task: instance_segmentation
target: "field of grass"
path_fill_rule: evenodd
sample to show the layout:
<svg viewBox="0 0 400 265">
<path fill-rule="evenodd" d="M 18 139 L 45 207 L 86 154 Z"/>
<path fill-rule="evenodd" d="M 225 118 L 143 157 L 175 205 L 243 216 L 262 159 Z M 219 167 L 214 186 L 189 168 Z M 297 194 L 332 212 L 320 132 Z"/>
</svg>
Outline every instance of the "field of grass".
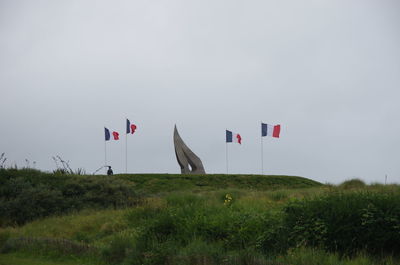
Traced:
<svg viewBox="0 0 400 265">
<path fill-rule="evenodd" d="M 129 175 L 115 175 L 119 178 L 129 181 L 133 183 L 136 191 L 144 193 L 154 193 L 178 191 L 206 191 L 231 188 L 261 190 L 272 190 L 286 188 L 296 189 L 297 188 L 306 188 L 320 186 L 321 184 L 315 181 L 305 178 L 293 176 L 280 176 L 240 175 L 230 175 L 218 174 L 196 175 L 155 174 L 133 174 Z"/>
<path fill-rule="evenodd" d="M 0 265 L 15 265 L 52 264 L 57 265 L 80 264 L 84 265 L 131 264 L 255 264 L 278 265 L 396 265 L 400 263 L 400 187 L 396 185 L 365 185 L 362 181 L 352 180 L 337 186 L 325 185 L 303 178 L 283 176 L 260 176 L 226 175 L 192 176 L 151 174 L 145 175 L 116 175 L 114 180 L 122 181 L 139 196 L 134 204 L 106 205 L 102 208 L 91 204 L 78 210 L 52 214 L 46 217 L 38 217 L 22 225 L 3 225 L 0 229 Z M 62 176 L 68 177 L 91 181 L 92 176 Z M 82 195 L 83 204 L 86 198 L 90 195 Z M 40 173 L 35 181 L 40 184 Z M 0 206 L 7 198 L 1 197 Z"/>
</svg>

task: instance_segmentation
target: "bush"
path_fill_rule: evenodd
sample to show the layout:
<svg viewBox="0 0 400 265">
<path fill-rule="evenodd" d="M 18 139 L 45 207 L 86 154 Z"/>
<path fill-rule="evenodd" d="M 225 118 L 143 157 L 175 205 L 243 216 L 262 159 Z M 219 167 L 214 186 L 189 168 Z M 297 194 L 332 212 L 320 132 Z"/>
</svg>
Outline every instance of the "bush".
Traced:
<svg viewBox="0 0 400 265">
<path fill-rule="evenodd" d="M 364 188 L 366 186 L 365 182 L 359 179 L 353 179 L 345 181 L 339 185 L 339 188 L 344 189 L 355 189 Z"/>
<path fill-rule="evenodd" d="M 167 197 L 167 204 L 161 207 L 143 207 L 132 210 L 128 217 L 130 225 L 138 228 L 139 234 L 130 261 L 137 260 L 137 264 L 156 264 L 162 260 L 173 260 L 172 264 L 200 264 L 204 261 L 208 264 L 221 264 L 227 260 L 234 264 L 258 263 L 263 264 L 268 261 L 261 256 L 274 258 L 278 255 L 286 255 L 289 251 L 288 262 L 291 254 L 296 253 L 294 258 L 302 262 L 315 255 L 317 264 L 333 263 L 339 260 L 340 255 L 355 255 L 364 251 L 378 257 L 382 254 L 393 254 L 400 250 L 400 193 L 357 192 L 331 193 L 317 197 L 302 200 L 292 199 L 282 208 L 271 209 L 261 214 L 252 208 L 236 205 L 229 206 L 218 196 L 217 200 L 210 201 L 199 195 L 177 194 Z M 311 250 L 303 254 L 292 250 L 305 247 Z M 339 253 L 330 256 L 320 253 Z M 218 249 L 218 255 L 214 254 L 213 249 Z M 311 251 L 314 247 L 319 251 Z"/>
<path fill-rule="evenodd" d="M 60 213 L 68 206 L 64 204 L 63 198 L 61 192 L 57 190 L 52 190 L 43 185 L 37 185 L 39 186 L 30 187 L 23 189 L 14 199 L 0 202 L 1 206 L 0 214 L 9 223 L 23 224 L 27 221 L 33 220 L 38 218 Z"/>
<path fill-rule="evenodd" d="M 63 214 L 86 208 L 95 208 L 120 207 L 136 205 L 140 201 L 140 197 L 134 192 L 132 185 L 129 181 L 125 181 L 108 176 L 84 176 L 53 174 L 41 172 L 37 170 L 27 169 L 18 170 L 14 169 L 2 169 L 0 172 L 0 226 L 11 225 L 21 225 L 27 222 L 52 215 Z"/>
<path fill-rule="evenodd" d="M 400 193 L 388 193 L 355 192 L 351 193 L 334 193 L 312 199 L 290 202 L 285 209 L 284 225 L 288 230 L 290 246 L 297 246 L 301 245 L 319 247 L 333 252 L 337 251 L 342 254 L 351 255 L 361 251 L 366 251 L 369 253 L 377 255 L 384 253 L 392 254 L 400 252 Z"/>
<path fill-rule="evenodd" d="M 190 261 L 200 265 L 202 260 L 208 264 L 221 264 L 222 257 L 229 251 L 252 248 L 257 248 L 258 236 L 262 231 L 264 224 L 263 214 L 234 206 L 226 205 L 222 199 L 218 198 L 211 202 L 202 196 L 190 194 L 176 194 L 167 197 L 167 205 L 160 207 L 141 207 L 133 209 L 127 216 L 128 221 L 132 227 L 137 227 L 139 232 L 134 251 L 129 260 L 135 264 L 166 264 L 157 262 L 161 260 L 175 260 L 173 264 L 185 264 Z M 195 249 L 201 252 L 196 254 Z"/>
<path fill-rule="evenodd" d="M 288 234 L 288 229 L 284 225 L 283 220 L 284 216 L 280 210 L 275 212 L 271 211 L 264 215 L 263 218 L 261 232 L 258 234 L 256 246 L 260 250 L 265 254 L 270 255 L 275 255 L 285 253 L 289 247 Z"/>
</svg>

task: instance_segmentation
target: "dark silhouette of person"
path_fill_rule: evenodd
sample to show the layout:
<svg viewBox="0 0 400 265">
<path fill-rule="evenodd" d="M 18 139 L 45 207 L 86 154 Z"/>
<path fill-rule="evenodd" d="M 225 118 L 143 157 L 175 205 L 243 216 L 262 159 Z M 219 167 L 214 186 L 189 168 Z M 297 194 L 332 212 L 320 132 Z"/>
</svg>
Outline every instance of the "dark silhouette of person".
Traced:
<svg viewBox="0 0 400 265">
<path fill-rule="evenodd" d="M 108 176 L 113 175 L 113 169 L 112 171 L 111 166 L 108 166 L 107 175 L 110 175 Z"/>
</svg>

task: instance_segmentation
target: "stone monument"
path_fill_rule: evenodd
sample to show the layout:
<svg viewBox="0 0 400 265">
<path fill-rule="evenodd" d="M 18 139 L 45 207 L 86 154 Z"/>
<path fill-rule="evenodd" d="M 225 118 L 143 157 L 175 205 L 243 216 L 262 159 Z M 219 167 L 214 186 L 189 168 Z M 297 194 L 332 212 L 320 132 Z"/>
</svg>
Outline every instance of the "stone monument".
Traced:
<svg viewBox="0 0 400 265">
<path fill-rule="evenodd" d="M 174 144 L 176 157 L 179 165 L 180 165 L 182 175 L 183 174 L 206 174 L 202 163 L 199 157 L 192 152 L 183 141 L 178 132 L 175 124 L 173 139 L 174 137 Z"/>
</svg>

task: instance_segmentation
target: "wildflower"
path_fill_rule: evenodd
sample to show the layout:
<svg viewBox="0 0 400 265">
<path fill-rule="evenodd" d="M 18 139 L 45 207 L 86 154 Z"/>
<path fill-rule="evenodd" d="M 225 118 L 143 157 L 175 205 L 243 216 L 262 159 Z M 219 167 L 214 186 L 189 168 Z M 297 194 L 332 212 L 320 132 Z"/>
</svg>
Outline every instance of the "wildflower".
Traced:
<svg viewBox="0 0 400 265">
<path fill-rule="evenodd" d="M 225 205 L 229 206 L 231 203 L 233 199 L 231 195 L 230 194 L 226 194 L 225 197 L 224 201 L 224 205 Z"/>
</svg>

